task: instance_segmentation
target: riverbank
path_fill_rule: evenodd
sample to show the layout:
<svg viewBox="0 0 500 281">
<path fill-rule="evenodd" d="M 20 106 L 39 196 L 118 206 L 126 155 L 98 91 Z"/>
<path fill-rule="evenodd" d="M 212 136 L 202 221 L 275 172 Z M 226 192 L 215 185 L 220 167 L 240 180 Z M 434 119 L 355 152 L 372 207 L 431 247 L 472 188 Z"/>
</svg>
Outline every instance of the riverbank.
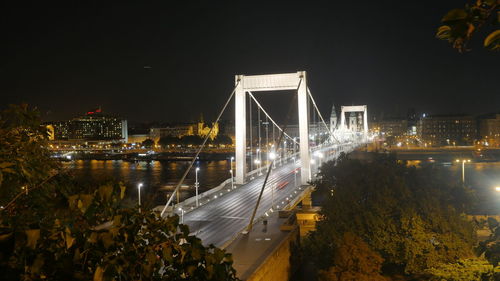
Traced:
<svg viewBox="0 0 500 281">
<path fill-rule="evenodd" d="M 70 153 L 54 153 L 54 157 L 62 161 L 79 160 L 120 160 L 132 162 L 143 161 L 187 161 L 192 160 L 195 156 L 197 152 L 191 151 L 159 152 L 146 152 L 148 151 L 140 152 L 100 152 L 75 151 Z M 216 161 L 229 159 L 235 154 L 232 152 L 215 152 L 212 151 L 208 152 L 204 152 L 200 153 L 197 159 L 199 161 Z"/>
</svg>

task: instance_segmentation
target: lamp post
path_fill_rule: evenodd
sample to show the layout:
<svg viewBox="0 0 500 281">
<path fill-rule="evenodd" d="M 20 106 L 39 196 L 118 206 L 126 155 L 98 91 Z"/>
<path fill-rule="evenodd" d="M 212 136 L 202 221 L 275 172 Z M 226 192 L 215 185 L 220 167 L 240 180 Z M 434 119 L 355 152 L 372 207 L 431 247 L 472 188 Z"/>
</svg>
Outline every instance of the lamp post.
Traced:
<svg viewBox="0 0 500 281">
<path fill-rule="evenodd" d="M 179 210 L 181 213 L 181 222 L 183 225 L 184 211 L 182 208 L 179 208 Z"/>
<path fill-rule="evenodd" d="M 457 163 L 462 162 L 462 183 L 465 183 L 465 162 L 469 163 L 472 161 L 469 159 L 456 159 L 456 161 Z"/>
<path fill-rule="evenodd" d="M 141 212 L 141 207 L 140 209 L 141 203 L 141 188 L 143 185 L 143 183 L 139 183 L 137 187 L 138 189 L 138 200 L 139 212 Z"/>
<path fill-rule="evenodd" d="M 232 169 L 230 170 L 229 171 L 231 175 L 231 188 L 234 189 L 234 183 L 233 170 Z"/>
<path fill-rule="evenodd" d="M 297 187 L 297 178 L 298 168 L 295 168 L 294 173 L 294 187 Z"/>
<path fill-rule="evenodd" d="M 199 205 L 198 190 L 199 186 L 198 177 L 198 171 L 201 169 L 198 167 L 196 167 L 195 172 L 195 182 L 196 198 L 196 207 L 200 206 Z"/>
<path fill-rule="evenodd" d="M 258 153 L 256 162 L 258 165 L 258 172 L 259 170 L 258 175 L 260 176 L 262 175 L 261 168 L 261 151 L 259 147 L 257 150 L 257 155 Z"/>
</svg>

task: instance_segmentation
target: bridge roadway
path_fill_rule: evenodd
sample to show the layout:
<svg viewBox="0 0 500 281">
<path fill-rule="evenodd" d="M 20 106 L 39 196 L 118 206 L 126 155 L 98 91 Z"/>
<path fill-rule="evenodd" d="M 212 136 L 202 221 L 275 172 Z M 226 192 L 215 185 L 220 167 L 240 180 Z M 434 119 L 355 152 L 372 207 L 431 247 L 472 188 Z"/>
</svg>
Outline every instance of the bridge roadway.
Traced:
<svg viewBox="0 0 500 281">
<path fill-rule="evenodd" d="M 265 171 L 263 175 L 258 177 L 215 200 L 208 202 L 202 206 L 184 214 L 184 223 L 188 225 L 192 233 L 201 239 L 205 245 L 213 244 L 219 247 L 223 247 L 228 242 L 242 231 L 249 223 L 250 218 L 256 204 L 265 176 Z M 281 210 L 285 205 L 299 194 L 302 188 L 299 186 L 300 182 L 300 167 L 291 160 L 281 166 L 276 165 L 276 168 L 272 170 L 264 191 L 260 205 L 256 215 L 256 219 L 268 212 L 274 204 L 276 210 Z M 297 168 L 296 182 L 294 176 L 294 172 Z"/>
</svg>

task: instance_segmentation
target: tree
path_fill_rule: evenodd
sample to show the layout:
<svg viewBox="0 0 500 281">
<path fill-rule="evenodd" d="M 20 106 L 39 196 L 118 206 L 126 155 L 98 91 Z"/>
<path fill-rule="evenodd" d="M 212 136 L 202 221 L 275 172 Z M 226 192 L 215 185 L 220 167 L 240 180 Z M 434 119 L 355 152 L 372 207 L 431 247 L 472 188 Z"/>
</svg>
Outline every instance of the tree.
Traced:
<svg viewBox="0 0 500 281">
<path fill-rule="evenodd" d="M 180 139 L 176 137 L 172 136 L 165 136 L 161 137 L 158 143 L 164 148 L 170 145 L 175 145 L 180 144 Z"/>
<path fill-rule="evenodd" d="M 46 148 L 44 135 L 37 132 L 40 128 L 36 113 L 25 107 L 12 106 L 9 110 L 17 114 L 2 114 L 2 133 L 0 142 L 12 148 L 25 147 L 20 142 L 29 142 L 30 152 L 36 151 L 41 155 L 28 155 L 25 151 L 1 152 L 0 163 L 12 162 L 13 172 L 9 171 L 5 182 L 20 184 L 36 182 L 28 192 L 24 190 L 11 198 L 10 203 L 0 209 L 0 269 L 2 280 L 199 280 L 237 280 L 230 255 L 212 245 L 203 246 L 200 239 L 191 235 L 187 226 L 180 224 L 177 216 L 162 218 L 144 205 L 140 208 L 126 206 L 123 202 L 127 189 L 122 183 L 104 183 L 98 186 L 83 186 L 64 173 L 52 173 L 55 164 Z M 17 166 L 30 168 L 36 164 L 37 173 L 16 172 Z M 40 156 L 46 156 L 45 162 L 39 160 Z M 2 184 L 2 189 L 8 188 Z"/>
<path fill-rule="evenodd" d="M 467 45 L 471 39 L 480 29 L 489 28 L 497 29 L 490 32 L 485 38 L 483 42 L 484 47 L 497 51 L 500 50 L 500 29 L 497 28 L 500 23 L 500 17 L 498 16 L 500 12 L 500 0 L 474 0 L 467 3 L 463 9 L 454 9 L 450 11 L 443 17 L 442 21 L 443 25 L 438 28 L 436 37 L 443 40 L 446 40 L 452 44 L 453 48 L 457 49 L 460 53 L 468 50 Z"/>
<path fill-rule="evenodd" d="M 0 206 L 6 206 L 14 197 L 22 192 L 27 192 L 31 189 L 36 187 L 55 174 L 55 170 L 58 166 L 58 162 L 51 160 L 50 153 L 47 149 L 47 129 L 41 125 L 38 111 L 30 108 L 25 104 L 20 105 L 11 105 L 6 109 L 0 112 Z"/>
<path fill-rule="evenodd" d="M 334 266 L 325 271 L 320 271 L 319 278 L 322 281 L 383 281 L 387 279 L 380 274 L 381 268 L 383 261 L 382 257 L 377 253 L 370 249 L 368 245 L 362 239 L 350 232 L 346 232 L 343 236 L 341 243 L 335 250 L 333 257 L 333 262 Z"/>
<path fill-rule="evenodd" d="M 146 148 L 152 148 L 155 144 L 154 140 L 150 139 L 147 139 L 142 142 L 142 146 L 144 146 Z"/>
<path fill-rule="evenodd" d="M 312 259 L 321 270 L 333 266 L 335 248 L 342 244 L 343 235 L 347 232 L 355 233 L 384 258 L 384 270 L 405 273 L 417 273 L 436 264 L 456 261 L 457 258 L 473 256 L 472 249 L 476 241 L 474 227 L 462 215 L 469 205 L 470 191 L 458 183 L 450 182 L 448 176 L 442 170 L 430 167 L 422 168 L 407 167 L 397 162 L 394 158 L 381 156 L 370 163 L 347 159 L 344 155 L 336 162 L 328 162 L 323 165 L 317 189 L 324 194 L 331 194 L 325 201 L 321 209 L 322 220 L 317 223 L 317 230 L 309 235 L 304 243 L 305 255 Z"/>
<path fill-rule="evenodd" d="M 2 228 L 10 230 L 1 236 L 2 246 L 11 250 L 3 253 L 0 263 L 3 271 L 9 271 L 14 276 L 19 275 L 26 280 L 44 279 L 55 280 L 148 280 L 236 280 L 230 255 L 212 245 L 204 247 L 199 238 L 189 235 L 190 231 L 186 225 L 180 225 L 178 216 L 160 218 L 159 214 L 143 208 L 141 213 L 138 208 L 124 208 L 121 203 L 126 191 L 122 184 L 104 184 L 92 192 L 73 193 L 68 190 L 53 190 L 54 194 L 43 194 L 54 203 L 39 205 L 30 205 L 30 210 L 36 218 L 28 224 L 2 216 Z M 9 210 L 8 215 L 27 216 L 22 210 Z M 20 206 L 31 203 L 30 196 L 20 199 Z M 36 190 L 32 196 L 41 196 L 44 190 Z"/>
<path fill-rule="evenodd" d="M 221 145 L 221 144 L 226 145 L 231 145 L 233 142 L 231 138 L 227 135 L 220 135 L 220 134 L 216 136 L 216 137 L 213 141 L 214 144 Z"/>
</svg>

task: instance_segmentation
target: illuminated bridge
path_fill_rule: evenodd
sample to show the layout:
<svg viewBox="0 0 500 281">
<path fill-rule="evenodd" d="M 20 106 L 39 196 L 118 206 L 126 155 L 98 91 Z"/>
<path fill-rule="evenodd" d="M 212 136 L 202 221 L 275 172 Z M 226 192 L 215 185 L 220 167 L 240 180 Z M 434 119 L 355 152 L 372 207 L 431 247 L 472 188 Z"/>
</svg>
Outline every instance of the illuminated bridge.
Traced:
<svg viewBox="0 0 500 281">
<path fill-rule="evenodd" d="M 247 76 L 241 75 L 236 76 L 234 89 L 217 117 L 217 122 L 234 97 L 235 107 L 235 157 L 231 159 L 231 177 L 217 187 L 173 205 L 173 200 L 188 173 L 195 173 L 195 157 L 165 205 L 160 207 L 163 216 L 175 213 L 181 217 L 181 221 L 189 226 L 192 233 L 202 239 L 204 245 L 213 244 L 220 247 L 226 247 L 237 235 L 244 235 L 257 222 L 282 210 L 290 210 L 303 200 L 307 205 L 312 188 L 309 184 L 315 177 L 321 164 L 337 157 L 342 152 L 348 152 L 369 141 L 366 106 L 342 106 L 339 123 L 333 110 L 328 125 L 319 110 L 307 85 L 306 72 L 302 71 L 295 73 Z M 292 92 L 293 100 L 288 111 L 285 124 L 280 126 L 256 98 L 258 92 L 283 91 Z M 289 123 L 294 108 L 298 116 L 298 126 Z"/>
</svg>

